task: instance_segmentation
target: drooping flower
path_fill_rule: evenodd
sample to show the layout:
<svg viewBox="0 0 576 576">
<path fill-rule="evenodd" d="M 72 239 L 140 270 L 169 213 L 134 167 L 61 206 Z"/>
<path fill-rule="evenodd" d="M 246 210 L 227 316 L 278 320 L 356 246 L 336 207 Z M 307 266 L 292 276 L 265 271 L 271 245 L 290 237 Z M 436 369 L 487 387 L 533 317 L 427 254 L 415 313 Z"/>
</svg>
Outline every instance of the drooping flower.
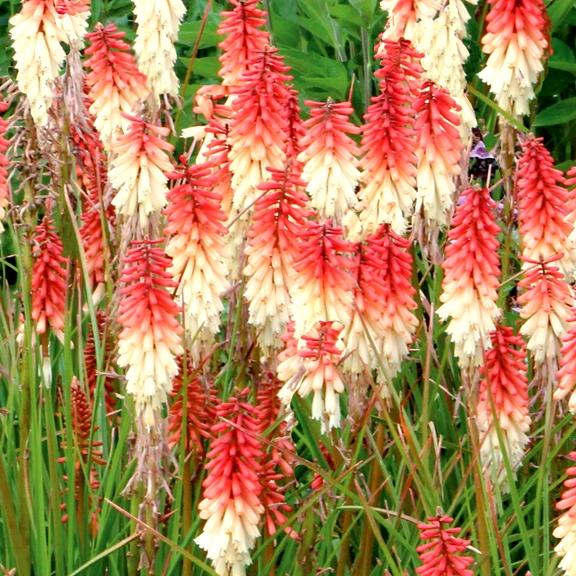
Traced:
<svg viewBox="0 0 576 576">
<path fill-rule="evenodd" d="M 361 159 L 360 218 L 365 234 L 373 233 L 382 223 L 390 223 L 394 231 L 400 234 L 406 229 L 416 195 L 416 151 L 417 143 L 412 102 L 415 97 L 416 81 L 422 72 L 418 62 L 420 54 L 416 52 L 408 41 L 402 39 L 398 42 L 385 41 L 380 69 L 374 74 L 379 80 L 380 94 L 372 98 L 365 115 L 361 148 Z"/>
<path fill-rule="evenodd" d="M 57 22 L 59 27 L 64 33 L 66 37 L 66 42 L 76 49 L 82 48 L 84 39 L 88 26 L 88 20 L 90 16 L 91 0 L 55 0 L 55 8 L 58 15 Z"/>
<path fill-rule="evenodd" d="M 48 123 L 48 111 L 52 103 L 54 95 L 54 83 L 59 74 L 65 58 L 65 52 L 60 43 L 66 41 L 66 36 L 60 28 L 57 21 L 59 17 L 54 5 L 54 0 L 25 0 L 22 5 L 21 11 L 10 19 L 10 33 L 16 66 L 18 87 L 28 100 L 32 117 L 36 125 L 43 126 Z"/>
<path fill-rule="evenodd" d="M 420 538 L 426 542 L 417 548 L 422 565 L 415 570 L 419 576 L 472 576 L 473 572 L 469 567 L 473 562 L 473 558 L 464 554 L 471 541 L 456 537 L 461 528 L 451 528 L 447 526 L 453 522 L 452 517 L 439 515 L 428 519 L 426 524 L 419 524 Z"/>
<path fill-rule="evenodd" d="M 356 258 L 356 286 L 354 290 L 354 305 L 351 319 L 344 332 L 344 368 L 358 377 L 367 370 L 378 370 L 380 382 L 390 381 L 397 373 L 403 359 L 408 355 L 408 345 L 412 340 L 418 322 L 413 312 L 416 307 L 414 299 L 415 290 L 411 283 L 412 271 L 412 257 L 409 251 L 410 242 L 394 233 L 388 225 L 382 225 L 376 233 L 367 237 L 364 243 L 357 245 Z"/>
<path fill-rule="evenodd" d="M 447 332 L 455 346 L 455 353 L 461 367 L 478 366 L 482 360 L 482 352 L 490 346 L 489 334 L 496 328 L 495 323 L 500 314 L 497 303 L 500 270 L 498 250 L 498 241 L 499 227 L 496 223 L 494 214 L 495 204 L 487 189 L 477 189 L 470 187 L 463 191 L 454 215 L 448 237 L 449 242 L 445 250 L 445 259 L 442 265 L 444 276 L 440 299 L 442 303 L 437 312 L 442 321 L 448 321 Z"/>
<path fill-rule="evenodd" d="M 64 336 L 64 321 L 66 310 L 67 270 L 67 260 L 63 255 L 63 248 L 62 243 L 55 231 L 50 216 L 47 214 L 36 228 L 32 253 L 34 260 L 32 274 L 32 315 L 37 335 L 47 334 L 49 327 L 61 341 Z"/>
<path fill-rule="evenodd" d="M 222 11 L 220 15 L 222 19 L 217 31 L 226 38 L 218 45 L 222 50 L 222 54 L 219 59 L 221 64 L 219 75 L 223 78 L 223 86 L 236 86 L 240 84 L 240 78 L 249 68 L 249 63 L 271 43 L 268 32 L 263 28 L 266 22 L 266 12 L 258 8 L 259 0 L 229 0 L 234 8 L 228 11 Z"/>
<path fill-rule="evenodd" d="M 518 284 L 519 288 L 526 290 L 518 297 L 518 302 L 521 307 L 520 316 L 525 321 L 520 332 L 528 339 L 527 349 L 531 352 L 536 365 L 555 365 L 560 355 L 561 339 L 567 329 L 571 308 L 574 303 L 570 287 L 563 279 L 560 270 L 553 264 L 559 260 L 559 255 L 544 262 L 525 261 L 531 268 L 526 269 L 524 278 Z"/>
<path fill-rule="evenodd" d="M 216 572 L 221 576 L 237 575 L 244 576 L 246 566 L 251 564 L 250 551 L 260 534 L 258 526 L 263 512 L 263 507 L 260 497 L 262 488 L 259 477 L 261 472 L 262 446 L 258 438 L 259 428 L 258 413 L 254 406 L 237 398 L 233 398 L 216 408 L 216 422 L 211 429 L 212 442 L 207 457 L 209 461 L 206 465 L 207 476 L 203 483 L 203 499 L 199 505 L 199 516 L 206 521 L 202 532 L 194 541 L 206 552 Z"/>
<path fill-rule="evenodd" d="M 522 242 L 522 254 L 524 258 L 537 261 L 541 259 L 546 260 L 557 255 L 563 255 L 560 264 L 567 274 L 576 268 L 576 246 L 568 240 L 572 227 L 569 219 L 570 197 L 568 190 L 562 186 L 564 179 L 562 172 L 554 168 L 554 160 L 544 145 L 542 138 L 529 137 L 522 145 L 522 154 L 517 165 L 516 191 L 519 215 L 519 225 Z"/>
<path fill-rule="evenodd" d="M 290 162 L 283 171 L 270 169 L 270 180 L 258 187 L 265 193 L 256 202 L 252 223 L 248 231 L 245 252 L 247 260 L 244 272 L 247 278 L 244 294 L 249 304 L 249 321 L 259 330 L 258 342 L 265 350 L 276 345 L 279 336 L 283 333 L 290 318 L 291 302 L 289 289 L 295 281 L 296 275 L 293 261 L 298 255 L 298 239 L 300 232 L 305 226 L 308 212 L 305 208 L 308 200 L 304 191 L 305 182 L 300 179 L 300 167 L 297 162 Z"/>
<path fill-rule="evenodd" d="M 173 146 L 161 138 L 169 135 L 169 129 L 148 123 L 141 119 L 130 117 L 131 124 L 129 131 L 114 142 L 112 168 L 109 173 L 109 180 L 117 192 L 112 201 L 118 213 L 128 219 L 136 215 L 141 228 L 146 228 L 151 213 L 159 211 L 166 205 L 166 201 L 168 173 L 172 172 L 172 166 L 167 152 L 172 150 Z"/>
<path fill-rule="evenodd" d="M 137 29 L 134 47 L 137 56 L 139 69 L 146 77 L 152 93 L 158 100 L 162 94 L 177 95 L 179 84 L 178 79 L 174 71 L 174 66 L 177 57 L 175 45 L 178 35 L 180 24 L 186 12 L 186 7 L 182 0 L 133 0 Z"/>
<path fill-rule="evenodd" d="M 205 347 L 210 344 L 220 325 L 220 316 L 223 309 L 222 297 L 229 288 L 227 269 L 228 247 L 226 241 L 227 230 L 224 224 L 226 217 L 221 207 L 222 198 L 215 189 L 216 179 L 212 172 L 213 165 L 208 164 L 180 166 L 179 171 L 169 174 L 170 179 L 179 182 L 168 194 L 169 203 L 165 211 L 168 222 L 165 233 L 169 238 L 166 251 L 173 261 L 169 271 L 178 286 L 177 293 L 181 298 L 184 310 L 184 324 L 193 341 L 191 352 L 194 360 L 198 361 Z"/>
<path fill-rule="evenodd" d="M 499 106 L 504 110 L 516 116 L 529 114 L 529 101 L 534 98 L 534 87 L 543 68 L 544 60 L 550 49 L 549 34 L 549 24 L 543 0 L 489 0 L 490 9 L 486 18 L 486 29 L 481 41 L 483 50 L 488 56 L 485 67 L 478 75 L 490 88 Z"/>
<path fill-rule="evenodd" d="M 403 38 L 408 40 L 415 44 L 421 33 L 417 24 L 423 20 L 427 22 L 431 20 L 441 6 L 440 0 L 381 0 L 380 5 L 381 9 L 388 12 L 388 18 L 386 23 L 386 27 L 382 35 L 382 39 L 397 41 Z"/>
<path fill-rule="evenodd" d="M 521 336 L 515 335 L 511 327 L 500 325 L 491 335 L 492 348 L 486 352 L 480 385 L 476 417 L 481 444 L 481 459 L 485 469 L 489 470 L 493 481 L 506 483 L 506 471 L 503 464 L 503 450 L 507 454 L 512 470 L 516 470 L 522 459 L 525 448 L 529 440 L 527 435 L 530 426 L 528 384 L 526 373 L 526 347 Z"/>
<path fill-rule="evenodd" d="M 256 55 L 243 75 L 241 84 L 233 90 L 235 98 L 232 104 L 233 114 L 230 126 L 229 139 L 230 148 L 229 155 L 233 192 L 233 216 L 246 222 L 252 206 L 258 195 L 257 189 L 268 177 L 267 168 L 282 169 L 286 158 L 286 136 L 288 129 L 288 120 L 285 108 L 289 98 L 289 90 L 285 84 L 290 78 L 287 74 L 288 69 L 278 54 L 276 49 L 269 47 Z M 232 231 L 237 239 L 243 234 L 236 234 Z"/>
<path fill-rule="evenodd" d="M 417 151 L 418 163 L 416 179 L 417 187 L 415 217 L 422 220 L 426 229 L 446 226 L 453 204 L 456 186 L 455 177 L 460 173 L 461 141 L 458 129 L 460 122 L 458 115 L 460 109 L 448 92 L 430 81 L 425 81 L 414 104 L 414 109 L 417 116 L 415 127 L 418 133 L 419 143 Z"/>
<path fill-rule="evenodd" d="M 559 401 L 569 395 L 568 407 L 571 412 L 576 413 L 576 318 L 576 314 L 572 314 L 568 319 L 568 328 L 562 340 L 562 346 L 560 352 L 560 364 L 559 369 L 556 375 L 556 388 L 554 392 L 554 399 Z"/>
<path fill-rule="evenodd" d="M 555 547 L 555 551 L 561 559 L 559 566 L 563 571 L 566 576 L 576 576 L 576 465 L 571 465 L 566 469 L 567 478 L 564 482 L 564 491 L 560 499 L 556 504 L 556 509 L 560 511 L 560 515 L 558 519 L 558 524 L 553 533 L 554 537 L 561 540 Z M 569 461 L 576 462 L 576 452 L 571 452 L 568 456 Z"/>
<path fill-rule="evenodd" d="M 320 421 L 323 433 L 340 426 L 341 411 L 340 413 L 339 395 L 344 391 L 344 384 L 338 365 L 342 357 L 342 351 L 338 344 L 339 334 L 343 328 L 331 321 L 320 321 L 306 334 L 301 337 L 304 345 L 298 353 L 302 361 L 303 370 L 293 378 L 287 381 L 279 392 L 280 398 L 286 407 L 289 407 L 292 397 L 296 393 L 303 398 L 313 393 L 312 408 L 312 418 Z"/>
<path fill-rule="evenodd" d="M 95 117 L 94 123 L 100 135 L 101 141 L 108 150 L 115 136 L 129 129 L 131 124 L 129 118 L 123 115 L 136 113 L 140 104 L 147 98 L 149 91 L 146 85 L 146 77 L 138 70 L 135 59 L 130 52 L 130 46 L 123 40 L 124 32 L 119 32 L 113 23 L 104 26 L 96 24 L 95 31 L 87 35 L 90 45 L 84 52 L 89 56 L 84 64 L 90 71 L 86 78 L 91 102 L 90 111 Z"/>
<path fill-rule="evenodd" d="M 118 339 L 118 365 L 126 370 L 126 392 L 134 396 L 137 413 L 146 428 L 154 426 L 159 416 L 158 411 L 166 401 L 172 387 L 172 380 L 178 371 L 177 356 L 183 353 L 179 338 L 182 331 L 177 319 L 178 309 L 168 290 L 176 287 L 167 271 L 170 261 L 155 241 L 132 242 L 124 260 L 124 265 L 120 283 L 120 301 L 117 320 L 122 329 Z"/>
<path fill-rule="evenodd" d="M 198 374 L 193 370 L 190 362 L 187 363 L 186 369 L 184 369 L 184 360 L 182 356 L 179 360 L 179 371 L 174 380 L 171 394 L 172 402 L 170 406 L 168 417 L 168 444 L 170 448 L 182 445 L 186 455 L 193 454 L 194 457 L 203 458 L 205 450 L 205 440 L 210 439 L 210 430 L 215 421 L 215 398 L 210 384 L 204 384 Z"/>
<path fill-rule="evenodd" d="M 320 322 L 336 321 L 346 326 L 350 318 L 353 295 L 353 279 L 351 275 L 353 246 L 343 238 L 342 229 L 334 226 L 328 221 L 321 224 L 313 221 L 309 221 L 298 233 L 299 238 L 298 255 L 294 261 L 294 267 L 297 271 L 292 296 L 293 314 L 297 338 L 306 334 Z"/>
<path fill-rule="evenodd" d="M 11 143 L 7 140 L 6 135 L 9 125 L 7 121 L 1 116 L 0 117 L 0 233 L 4 232 L 4 227 L 3 223 L 10 200 L 10 186 L 8 169 L 11 164 L 6 154 Z M 0 116 L 8 109 L 8 105 L 0 100 Z"/>
<path fill-rule="evenodd" d="M 310 205 L 317 210 L 321 218 L 331 218 L 338 225 L 342 225 L 343 217 L 357 206 L 356 187 L 360 177 L 357 158 L 359 151 L 355 142 L 349 135 L 359 133 L 360 129 L 348 120 L 353 111 L 350 102 L 334 102 L 329 98 L 327 102 L 306 101 L 305 104 L 310 107 L 310 118 L 304 123 L 305 135 L 301 142 L 302 151 L 298 159 L 304 163 L 303 178 L 308 184 L 306 189 L 310 197 Z"/>
</svg>

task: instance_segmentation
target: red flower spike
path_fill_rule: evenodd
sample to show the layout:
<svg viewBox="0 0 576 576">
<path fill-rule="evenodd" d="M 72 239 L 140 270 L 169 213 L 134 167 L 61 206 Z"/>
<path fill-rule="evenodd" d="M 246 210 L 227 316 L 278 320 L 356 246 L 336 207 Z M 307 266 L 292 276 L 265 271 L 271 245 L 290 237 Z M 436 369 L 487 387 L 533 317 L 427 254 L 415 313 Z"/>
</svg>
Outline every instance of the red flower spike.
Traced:
<svg viewBox="0 0 576 576">
<path fill-rule="evenodd" d="M 171 395 L 172 403 L 169 410 L 168 419 L 168 444 L 170 448 L 181 445 L 183 433 L 185 454 L 193 454 L 195 458 L 203 459 L 205 451 L 205 440 L 210 439 L 210 430 L 215 421 L 215 409 L 216 399 L 212 387 L 204 385 L 197 374 L 193 370 L 190 361 L 186 373 L 186 385 L 184 381 L 183 360 L 182 356 L 179 360 L 179 374 L 174 378 Z M 184 409 L 186 405 L 186 419 L 184 419 Z"/>
<path fill-rule="evenodd" d="M 526 349 L 523 339 L 518 335 L 514 335 L 512 328 L 500 325 L 491 335 L 492 348 L 486 352 L 484 365 L 481 371 L 482 379 L 480 383 L 476 416 L 481 443 L 481 457 L 484 467 L 490 471 L 494 482 L 503 482 L 505 488 L 506 472 L 503 465 L 502 447 L 498 435 L 498 426 L 504 442 L 504 446 L 513 471 L 520 465 L 527 444 L 529 440 L 527 435 L 530 425 L 526 353 Z"/>
<path fill-rule="evenodd" d="M 285 64 L 275 48 L 267 47 L 265 50 L 255 55 L 248 69 L 242 76 L 242 81 L 233 91 L 234 99 L 232 104 L 233 114 L 230 126 L 229 142 L 230 146 L 229 159 L 232 173 L 233 201 L 233 214 L 235 218 L 241 214 L 241 223 L 248 221 L 250 208 L 258 195 L 257 189 L 267 178 L 267 168 L 282 169 L 286 160 L 288 125 L 288 106 L 291 96 L 286 84 L 291 78 L 287 73 L 289 69 Z M 236 230 L 235 235 L 239 244 L 243 236 Z"/>
<path fill-rule="evenodd" d="M 500 231 L 495 219 L 495 205 L 487 189 L 466 188 L 461 194 L 448 237 L 449 243 L 445 250 L 445 259 L 442 265 L 444 276 L 440 299 L 443 304 L 437 311 L 440 318 L 448 322 L 447 331 L 455 345 L 455 352 L 461 367 L 478 366 L 482 361 L 482 352 L 490 346 L 489 334 L 496 328 L 495 322 L 501 314 L 497 304 L 500 270 L 497 237 Z"/>
<path fill-rule="evenodd" d="M 206 465 L 207 476 L 203 483 L 203 499 L 199 505 L 199 516 L 206 521 L 203 531 L 194 541 L 206 552 L 218 574 L 243 573 L 245 566 L 251 564 L 250 551 L 260 534 L 258 526 L 264 510 L 261 499 L 262 488 L 261 481 L 263 449 L 259 437 L 260 425 L 256 408 L 236 397 L 219 405 L 216 410 L 216 422 L 211 429 L 212 440 L 207 457 L 209 461 Z"/>
<path fill-rule="evenodd" d="M 104 26 L 97 24 L 94 32 L 87 35 L 90 45 L 85 51 L 87 58 L 85 65 L 90 71 L 86 78 L 92 104 L 89 111 L 95 116 L 95 125 L 99 132 L 102 143 L 109 149 L 116 134 L 129 128 L 131 122 L 122 115 L 136 113 L 140 104 L 148 97 L 149 91 L 146 84 L 146 77 L 138 71 L 136 61 L 130 51 L 130 47 L 124 40 L 125 34 L 117 30 L 114 24 Z"/>
<path fill-rule="evenodd" d="M 355 260 L 356 287 L 354 291 L 354 306 L 351 320 L 345 331 L 344 367 L 358 377 L 368 369 L 379 370 L 380 381 L 390 381 L 397 373 L 403 359 L 408 353 L 408 345 L 412 340 L 418 321 L 413 312 L 417 305 L 414 300 L 415 290 L 411 283 L 413 262 L 410 250 L 410 242 L 394 233 L 388 225 L 382 225 L 376 233 L 366 238 L 365 243 L 357 244 Z"/>
<path fill-rule="evenodd" d="M 558 521 L 558 525 L 553 533 L 554 537 L 561 539 L 555 548 L 555 551 L 561 559 L 559 566 L 567 576 L 572 576 L 574 573 L 574 568 L 576 560 L 576 466 L 576 452 L 571 452 L 568 457 L 572 464 L 566 469 L 567 478 L 564 482 L 564 491 L 560 499 L 556 504 L 556 509 L 561 512 Z"/>
<path fill-rule="evenodd" d="M 309 214 L 306 205 L 308 200 L 304 190 L 305 183 L 300 178 L 300 165 L 296 162 L 290 162 L 284 170 L 270 169 L 270 180 L 258 187 L 265 193 L 257 200 L 245 250 L 247 261 L 244 273 L 248 278 L 244 294 L 249 303 L 249 320 L 259 331 L 259 343 L 265 350 L 275 346 L 278 337 L 285 329 L 290 317 L 290 301 L 289 287 L 293 285 L 296 274 L 293 260 L 298 256 L 298 239 L 300 232 L 306 225 L 306 218 Z"/>
<path fill-rule="evenodd" d="M 303 347 L 297 352 L 302 360 L 302 369 L 293 377 L 285 383 L 279 394 L 284 406 L 288 407 L 295 392 L 303 398 L 313 392 L 312 409 L 312 418 L 320 420 L 322 433 L 340 426 L 340 413 L 339 396 L 344 390 L 344 384 L 338 366 L 342 356 L 342 351 L 339 347 L 338 341 L 342 328 L 331 321 L 320 321 L 307 333 L 302 336 Z"/>
<path fill-rule="evenodd" d="M 412 105 L 421 71 L 418 61 L 421 55 L 413 49 L 409 42 L 402 39 L 398 43 L 386 41 L 381 67 L 375 74 L 379 81 L 380 94 L 372 98 L 365 115 L 361 150 L 362 186 L 359 194 L 361 212 L 359 217 L 366 234 L 373 233 L 381 223 L 390 223 L 395 232 L 402 233 L 406 228 L 416 194 L 417 134 L 414 125 L 415 112 Z"/>
<path fill-rule="evenodd" d="M 576 316 L 574 313 L 568 319 L 568 329 L 562 340 L 562 346 L 560 352 L 560 366 L 556 376 L 556 388 L 554 394 L 554 400 L 561 400 L 569 395 L 568 407 L 571 412 L 576 413 Z"/>
<path fill-rule="evenodd" d="M 357 158 L 359 151 L 355 142 L 349 135 L 359 134 L 361 130 L 348 120 L 354 109 L 349 102 L 334 102 L 330 99 L 326 102 L 305 101 L 310 110 L 310 118 L 304 122 L 305 134 L 301 140 L 302 151 L 299 156 L 299 160 L 304 163 L 303 178 L 308 184 L 306 189 L 311 198 L 310 205 L 317 210 L 321 218 L 332 218 L 337 225 L 342 225 L 345 215 L 357 206 L 356 188 L 360 175 Z"/>
<path fill-rule="evenodd" d="M 454 522 L 451 517 L 439 515 L 428 519 L 428 524 L 419 524 L 420 538 L 427 542 L 417 548 L 422 565 L 415 570 L 419 576 L 473 576 L 473 572 L 469 567 L 473 562 L 473 557 L 463 555 L 471 541 L 455 536 L 460 532 L 460 528 L 450 528 L 446 525 Z"/>
<path fill-rule="evenodd" d="M 226 241 L 227 230 L 225 226 L 226 216 L 222 210 L 222 198 L 217 189 L 216 166 L 208 163 L 198 165 L 180 166 L 177 172 L 172 173 L 167 176 L 178 183 L 168 194 L 168 205 L 165 211 L 168 223 L 164 232 L 169 239 L 166 251 L 173 261 L 169 271 L 178 285 L 177 294 L 181 296 L 184 308 L 185 327 L 195 342 L 191 351 L 194 361 L 198 361 L 212 341 L 220 326 L 220 317 L 223 309 L 222 296 L 229 288 L 227 273 L 228 248 Z"/>
<path fill-rule="evenodd" d="M 219 45 L 223 52 L 220 58 L 221 67 L 219 73 L 225 86 L 234 86 L 239 85 L 241 76 L 247 71 L 254 56 L 262 51 L 270 44 L 269 33 L 263 28 L 266 23 L 266 12 L 258 8 L 259 0 L 229 0 L 234 7 L 231 11 L 221 11 L 222 20 L 218 28 L 218 33 L 227 37 Z"/>
<path fill-rule="evenodd" d="M 571 273 L 576 266 L 576 247 L 568 239 L 572 229 L 569 218 L 571 194 L 562 186 L 565 182 L 562 172 L 554 168 L 554 160 L 543 144 L 543 139 L 530 137 L 522 145 L 522 154 L 518 162 L 516 182 L 516 192 L 519 215 L 519 226 L 522 239 L 522 254 L 524 258 L 537 261 L 541 259 L 546 260 L 553 256 L 564 255 L 560 265 L 566 273 Z"/>
<path fill-rule="evenodd" d="M 0 116 L 0 234 L 5 230 L 2 222 L 5 218 L 6 210 L 9 204 L 11 195 L 10 191 L 9 172 L 10 162 L 6 154 L 11 143 L 6 139 L 6 135 L 9 126 L 8 122 Z M 0 100 L 0 115 L 7 111 L 8 105 Z"/>
<path fill-rule="evenodd" d="M 422 218 L 426 227 L 442 227 L 448 224 L 449 215 L 452 209 L 456 187 L 455 178 L 461 171 L 460 163 L 462 144 L 459 130 L 460 120 L 459 116 L 460 106 L 454 101 L 449 92 L 430 81 L 425 81 L 413 106 L 417 116 L 415 127 L 419 137 L 417 179 L 417 189 L 415 213 Z"/>
<path fill-rule="evenodd" d="M 350 272 L 353 267 L 352 257 L 354 246 L 343 238 L 342 228 L 334 227 L 330 221 L 320 224 L 309 220 L 297 233 L 300 241 L 297 249 L 299 254 L 294 261 L 294 267 L 297 272 L 295 287 L 292 296 L 296 335 L 300 336 L 310 331 L 318 322 L 337 321 L 344 325 L 349 322 L 352 305 L 354 282 Z"/>
<path fill-rule="evenodd" d="M 35 324 L 37 334 L 41 335 L 47 333 L 49 327 L 60 340 L 63 340 L 64 320 L 66 309 L 67 275 L 67 260 L 63 255 L 63 247 L 60 239 L 55 232 L 49 216 L 47 214 L 36 228 L 33 249 L 32 292 L 32 318 Z"/>
<path fill-rule="evenodd" d="M 161 248 L 156 247 L 157 242 L 143 241 L 132 243 L 124 259 L 124 266 L 120 282 L 121 287 L 119 291 L 120 301 L 117 320 L 122 329 L 118 341 L 118 365 L 126 369 L 126 391 L 135 397 L 137 417 L 141 417 L 145 426 L 152 427 L 156 422 L 160 408 L 166 401 L 172 387 L 172 380 L 179 370 L 176 357 L 182 353 L 180 341 L 181 328 L 177 319 L 179 310 L 170 293 L 176 287 L 167 270 L 171 263 Z"/>
<path fill-rule="evenodd" d="M 547 263 L 536 264 L 532 261 L 524 261 L 533 267 L 527 269 L 523 280 L 519 282 L 518 287 L 525 290 L 518 298 L 518 302 L 521 307 L 520 315 L 525 321 L 520 332 L 528 339 L 527 347 L 534 359 L 535 364 L 541 366 L 546 364 L 553 369 L 558 361 L 560 350 L 560 340 L 566 331 L 568 318 L 574 303 L 570 287 L 564 280 L 559 268 L 550 264 L 558 261 L 560 257 L 549 259 Z"/>
</svg>

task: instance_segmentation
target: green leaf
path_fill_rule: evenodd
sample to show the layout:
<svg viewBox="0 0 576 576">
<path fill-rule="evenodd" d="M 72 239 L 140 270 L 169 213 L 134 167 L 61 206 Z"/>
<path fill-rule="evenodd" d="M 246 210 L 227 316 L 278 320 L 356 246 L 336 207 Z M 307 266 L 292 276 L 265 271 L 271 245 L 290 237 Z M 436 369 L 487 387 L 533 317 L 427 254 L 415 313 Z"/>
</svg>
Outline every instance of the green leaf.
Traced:
<svg viewBox="0 0 576 576">
<path fill-rule="evenodd" d="M 575 5 L 574 0 L 555 0 L 547 6 L 547 12 L 551 22 L 551 28 L 554 32 L 558 26 L 563 23 L 564 20 L 568 13 L 573 9 Z"/>
<path fill-rule="evenodd" d="M 196 58 L 193 64 L 193 74 L 205 78 L 211 78 L 216 79 L 218 76 L 218 72 L 220 65 L 219 60 L 217 56 L 209 56 L 211 57 Z M 181 57 L 180 60 L 187 68 L 190 58 Z"/>
<path fill-rule="evenodd" d="M 200 21 L 184 22 L 180 29 L 178 40 L 179 43 L 192 47 L 195 43 L 200 32 L 202 23 Z M 223 39 L 223 37 L 217 33 L 218 24 L 215 20 L 214 22 L 207 22 L 204 29 L 198 47 L 199 49 L 216 47 Z"/>
<path fill-rule="evenodd" d="M 576 119 L 576 97 L 572 97 L 557 103 L 541 111 L 536 117 L 534 124 L 536 126 L 549 126 L 567 123 Z"/>
</svg>

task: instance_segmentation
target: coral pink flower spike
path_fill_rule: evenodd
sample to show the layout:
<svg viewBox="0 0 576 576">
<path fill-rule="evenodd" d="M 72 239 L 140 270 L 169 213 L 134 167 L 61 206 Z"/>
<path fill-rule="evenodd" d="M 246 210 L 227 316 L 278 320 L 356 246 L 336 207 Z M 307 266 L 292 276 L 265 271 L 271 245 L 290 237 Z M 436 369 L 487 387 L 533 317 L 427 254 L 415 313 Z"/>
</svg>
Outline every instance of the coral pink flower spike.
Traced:
<svg viewBox="0 0 576 576">
<path fill-rule="evenodd" d="M 6 154 L 11 143 L 6 139 L 6 133 L 8 129 L 8 123 L 1 115 L 7 110 L 8 105 L 0 100 L 0 233 L 4 232 L 4 226 L 2 222 L 6 214 L 6 210 L 10 201 L 10 193 L 9 170 L 10 162 Z"/>
<path fill-rule="evenodd" d="M 555 548 L 556 552 L 561 559 L 559 566 L 564 572 L 565 576 L 576 576 L 576 464 L 576 452 L 572 452 L 568 455 L 568 459 L 574 464 L 567 468 L 566 472 L 567 478 L 564 482 L 564 490 L 559 501 L 556 504 L 556 509 L 561 512 L 558 521 L 558 525 L 553 533 L 554 537 L 561 539 Z"/>
</svg>

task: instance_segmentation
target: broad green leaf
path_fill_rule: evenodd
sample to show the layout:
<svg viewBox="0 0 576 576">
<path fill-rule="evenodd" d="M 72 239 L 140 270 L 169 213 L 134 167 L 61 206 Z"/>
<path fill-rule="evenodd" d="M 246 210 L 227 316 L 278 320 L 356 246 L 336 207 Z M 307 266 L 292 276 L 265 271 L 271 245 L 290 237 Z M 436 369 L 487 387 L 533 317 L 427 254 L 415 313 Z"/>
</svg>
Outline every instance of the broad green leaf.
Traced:
<svg viewBox="0 0 576 576">
<path fill-rule="evenodd" d="M 541 111 L 536 117 L 534 124 L 536 126 L 552 126 L 567 123 L 576 119 L 576 97 L 572 97 L 557 103 Z"/>
<path fill-rule="evenodd" d="M 208 57 L 196 58 L 192 68 L 193 75 L 208 78 L 212 78 L 216 79 L 218 76 L 218 72 L 220 64 L 219 60 L 217 56 L 212 56 Z M 190 58 L 181 57 L 180 60 L 185 66 L 188 66 Z"/>
<path fill-rule="evenodd" d="M 186 22 L 182 24 L 178 39 L 179 43 L 192 47 L 195 43 L 200 32 L 202 23 L 198 20 L 193 22 Z M 214 22 L 207 22 L 202 34 L 198 47 L 201 49 L 215 47 L 223 40 L 223 36 L 219 35 L 217 31 L 218 24 L 215 20 Z"/>
<path fill-rule="evenodd" d="M 551 22 L 551 26 L 553 33 L 559 25 L 563 23 L 564 19 L 569 12 L 574 8 L 575 4 L 574 0 L 555 0 L 547 5 L 547 12 Z"/>
</svg>

